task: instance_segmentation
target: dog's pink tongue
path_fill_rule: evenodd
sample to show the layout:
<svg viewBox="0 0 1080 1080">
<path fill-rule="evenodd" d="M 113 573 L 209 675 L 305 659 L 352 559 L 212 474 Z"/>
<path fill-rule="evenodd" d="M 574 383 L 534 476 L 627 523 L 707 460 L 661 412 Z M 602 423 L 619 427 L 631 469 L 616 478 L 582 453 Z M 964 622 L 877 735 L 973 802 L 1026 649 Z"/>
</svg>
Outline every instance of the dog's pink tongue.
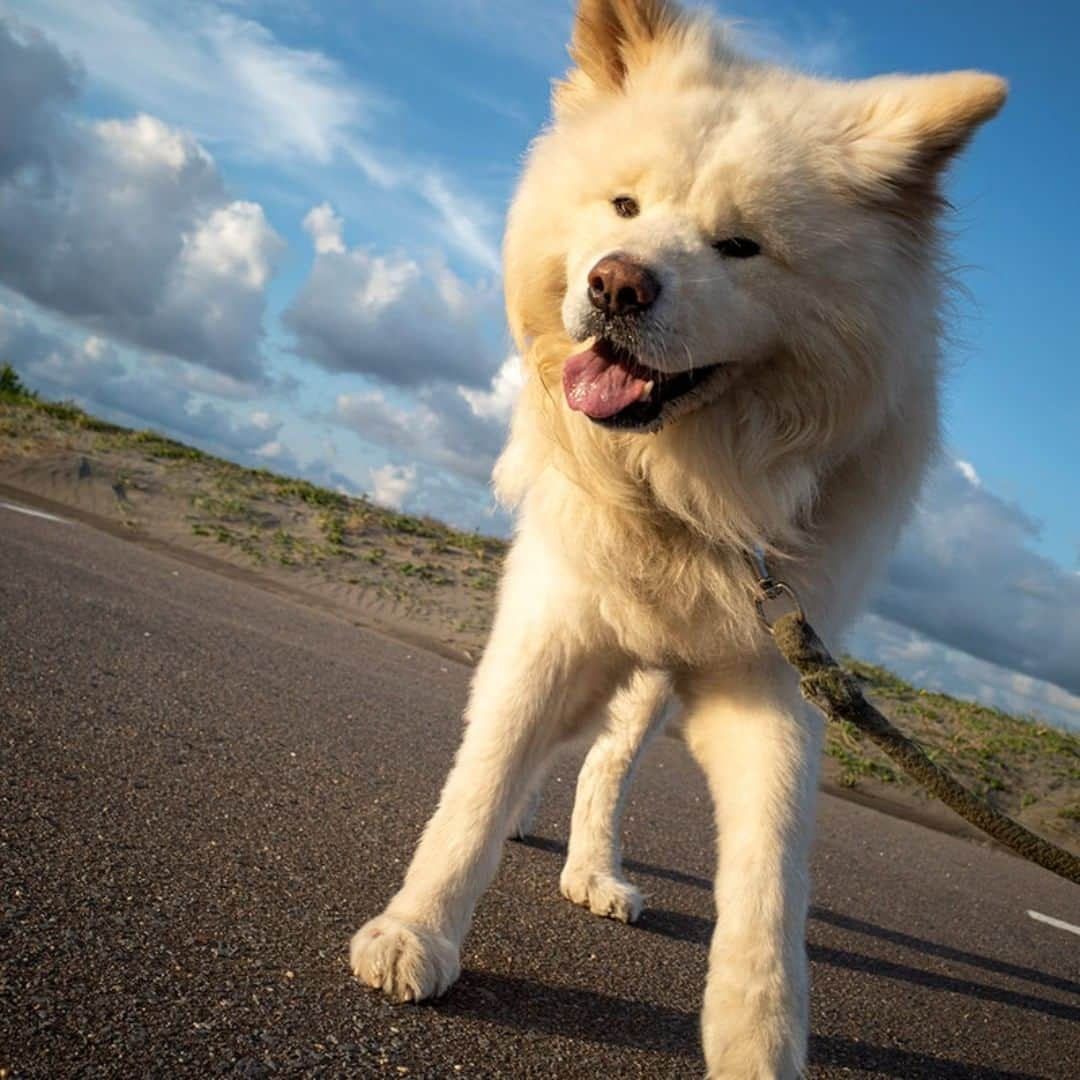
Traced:
<svg viewBox="0 0 1080 1080">
<path fill-rule="evenodd" d="M 610 359 L 593 347 L 569 358 L 565 363 L 563 373 L 563 386 L 567 402 L 571 409 L 582 412 L 593 419 L 603 419 L 614 415 L 640 399 L 646 392 L 647 381 L 635 376 L 619 363 Z"/>
</svg>

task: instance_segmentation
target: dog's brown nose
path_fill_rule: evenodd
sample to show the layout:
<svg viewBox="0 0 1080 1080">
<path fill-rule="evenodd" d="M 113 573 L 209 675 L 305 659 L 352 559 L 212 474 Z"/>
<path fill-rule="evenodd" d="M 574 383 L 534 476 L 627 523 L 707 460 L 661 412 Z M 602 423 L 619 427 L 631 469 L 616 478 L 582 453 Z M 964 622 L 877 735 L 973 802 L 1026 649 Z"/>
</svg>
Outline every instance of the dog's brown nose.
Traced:
<svg viewBox="0 0 1080 1080">
<path fill-rule="evenodd" d="M 614 254 L 603 257 L 588 274 L 588 288 L 589 298 L 594 307 L 609 316 L 639 313 L 649 308 L 658 298 L 661 288 L 659 281 L 647 268 L 624 255 Z"/>
</svg>

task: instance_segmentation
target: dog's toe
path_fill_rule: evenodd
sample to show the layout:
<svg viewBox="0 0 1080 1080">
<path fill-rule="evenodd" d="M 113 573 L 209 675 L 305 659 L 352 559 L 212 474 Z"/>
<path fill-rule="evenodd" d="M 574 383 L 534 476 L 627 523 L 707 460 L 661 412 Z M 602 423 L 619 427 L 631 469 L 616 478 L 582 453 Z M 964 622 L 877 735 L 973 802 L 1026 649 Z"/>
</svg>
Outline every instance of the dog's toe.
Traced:
<svg viewBox="0 0 1080 1080">
<path fill-rule="evenodd" d="M 443 994 L 456 979 L 460 970 L 458 950 L 448 939 L 434 932 L 408 923 L 389 914 L 383 914 L 365 924 L 351 939 L 350 957 L 353 974 L 370 986 L 380 989 L 392 1000 L 398 1002 L 415 1002 Z"/>
<path fill-rule="evenodd" d="M 560 877 L 560 888 L 564 897 L 574 903 L 587 908 L 594 914 L 633 924 L 639 917 L 644 905 L 643 897 L 639 890 L 628 882 L 609 873 L 581 871 L 566 867 Z"/>
</svg>

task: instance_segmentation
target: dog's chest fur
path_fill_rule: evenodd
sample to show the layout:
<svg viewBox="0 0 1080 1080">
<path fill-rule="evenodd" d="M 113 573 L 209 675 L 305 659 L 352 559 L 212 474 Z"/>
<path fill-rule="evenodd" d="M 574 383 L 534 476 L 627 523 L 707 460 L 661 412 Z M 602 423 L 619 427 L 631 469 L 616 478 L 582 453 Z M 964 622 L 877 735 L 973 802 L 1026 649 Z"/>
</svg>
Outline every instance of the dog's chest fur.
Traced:
<svg viewBox="0 0 1080 1080">
<path fill-rule="evenodd" d="M 536 536 L 593 604 L 598 617 L 622 649 L 649 665 L 672 667 L 701 666 L 761 648 L 762 636 L 754 605 L 754 577 L 744 550 L 709 542 L 699 531 L 658 508 L 613 507 L 551 469 L 538 480 L 526 499 L 521 530 Z"/>
</svg>

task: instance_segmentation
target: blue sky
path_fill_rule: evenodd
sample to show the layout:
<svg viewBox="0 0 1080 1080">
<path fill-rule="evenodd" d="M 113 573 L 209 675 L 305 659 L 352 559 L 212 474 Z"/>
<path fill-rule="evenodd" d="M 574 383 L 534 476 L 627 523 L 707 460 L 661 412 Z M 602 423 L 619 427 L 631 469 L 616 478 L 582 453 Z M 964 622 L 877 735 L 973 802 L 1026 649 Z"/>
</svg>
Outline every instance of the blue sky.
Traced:
<svg viewBox="0 0 1080 1080">
<path fill-rule="evenodd" d="M 13 56 L 29 75 L 9 93 L 9 104 L 34 120 L 25 132 L 12 120 L 24 172 L 6 182 L 0 157 L 0 305 L 0 347 L 38 386 L 132 423 L 149 424 L 218 450 L 488 530 L 505 529 L 506 519 L 491 514 L 485 481 L 517 379 L 501 314 L 498 249 L 502 218 L 527 141 L 546 119 L 548 81 L 563 71 L 571 5 L 563 1 L 432 0 L 346 2 L 225 0 L 171 4 L 146 0 L 0 0 Z M 1071 5 L 964 4 L 874 5 L 812 1 L 724 6 L 749 50 L 823 74 L 848 78 L 979 66 L 1008 77 L 1013 93 L 1005 112 L 980 134 L 953 174 L 955 255 L 967 293 L 959 299 L 946 402 L 951 471 L 932 488 L 952 504 L 929 504 L 898 557 L 907 581 L 932 562 L 940 581 L 963 581 L 964 593 L 936 589 L 971 617 L 918 617 L 895 569 L 855 643 L 908 673 L 991 700 L 1067 718 L 1080 706 L 1080 661 L 1045 657 L 1080 642 L 1080 628 L 1053 611 L 1050 594 L 1071 605 L 1080 565 L 1080 507 L 1073 496 L 1080 443 L 1078 272 L 1071 229 L 1080 158 L 1075 118 L 1080 11 Z M 1023 595 L 1026 608 L 1012 619 L 1031 642 L 1014 675 L 978 668 L 1024 647 L 986 629 Z M 954 554 L 934 545 L 960 519 L 968 523 Z M 59 264 L 49 244 L 77 256 Z"/>
</svg>

